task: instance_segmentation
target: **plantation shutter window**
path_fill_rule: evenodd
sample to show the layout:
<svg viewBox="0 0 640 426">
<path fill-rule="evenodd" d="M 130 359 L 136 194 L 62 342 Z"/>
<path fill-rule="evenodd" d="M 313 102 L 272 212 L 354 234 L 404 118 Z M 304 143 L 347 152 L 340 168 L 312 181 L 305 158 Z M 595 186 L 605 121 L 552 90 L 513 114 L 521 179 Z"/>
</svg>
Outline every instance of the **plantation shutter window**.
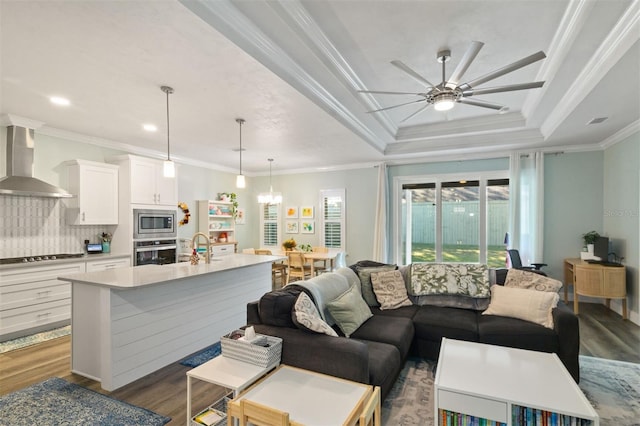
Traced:
<svg viewBox="0 0 640 426">
<path fill-rule="evenodd" d="M 271 247 L 276 248 L 280 247 L 280 242 L 278 226 L 280 213 L 279 210 L 281 205 L 277 204 L 262 204 L 261 207 L 262 214 L 261 215 L 261 247 Z"/>
<path fill-rule="evenodd" d="M 322 245 L 329 248 L 340 249 L 345 250 L 345 192 L 343 188 L 338 190 L 325 190 L 321 191 L 321 206 L 322 210 L 321 221 L 321 241 Z"/>
</svg>

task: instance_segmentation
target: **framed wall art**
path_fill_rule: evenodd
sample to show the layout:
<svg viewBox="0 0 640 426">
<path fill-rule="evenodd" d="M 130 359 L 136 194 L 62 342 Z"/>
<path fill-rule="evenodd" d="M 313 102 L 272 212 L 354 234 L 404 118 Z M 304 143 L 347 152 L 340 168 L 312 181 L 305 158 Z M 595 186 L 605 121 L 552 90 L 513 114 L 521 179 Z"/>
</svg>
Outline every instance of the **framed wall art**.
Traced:
<svg viewBox="0 0 640 426">
<path fill-rule="evenodd" d="M 302 221 L 301 228 L 302 226 L 302 233 L 313 234 L 314 234 L 315 230 L 315 221 Z"/>
<path fill-rule="evenodd" d="M 285 210 L 285 217 L 288 219 L 297 219 L 298 217 L 298 207 L 296 206 L 287 206 Z"/>
<path fill-rule="evenodd" d="M 298 222 L 299 221 L 287 220 L 285 224 L 285 232 L 288 234 L 295 234 L 299 233 Z"/>
<path fill-rule="evenodd" d="M 314 207 L 312 206 L 305 206 L 301 207 L 301 218 L 304 219 L 313 219 L 314 217 Z"/>
</svg>

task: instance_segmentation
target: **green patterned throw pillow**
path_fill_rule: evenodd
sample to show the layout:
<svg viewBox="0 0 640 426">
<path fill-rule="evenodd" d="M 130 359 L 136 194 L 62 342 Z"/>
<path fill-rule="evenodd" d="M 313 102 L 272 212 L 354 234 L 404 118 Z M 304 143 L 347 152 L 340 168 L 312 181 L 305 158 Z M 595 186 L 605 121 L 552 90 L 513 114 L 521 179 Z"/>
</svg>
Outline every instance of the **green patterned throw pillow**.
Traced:
<svg viewBox="0 0 640 426">
<path fill-rule="evenodd" d="M 415 263 L 411 265 L 411 283 L 409 293 L 413 296 L 440 294 L 455 295 L 463 295 L 478 298 L 490 297 L 490 287 L 487 268 L 485 264 L 462 264 L 428 263 Z"/>
</svg>

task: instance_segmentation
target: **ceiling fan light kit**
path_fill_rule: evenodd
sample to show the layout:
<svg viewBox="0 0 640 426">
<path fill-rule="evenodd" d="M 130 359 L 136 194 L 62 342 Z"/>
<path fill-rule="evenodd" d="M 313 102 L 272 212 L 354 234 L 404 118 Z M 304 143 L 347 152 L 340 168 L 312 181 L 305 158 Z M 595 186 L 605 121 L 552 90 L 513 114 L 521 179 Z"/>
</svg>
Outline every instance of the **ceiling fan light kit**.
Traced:
<svg viewBox="0 0 640 426">
<path fill-rule="evenodd" d="M 451 51 L 447 49 L 437 51 L 436 60 L 442 64 L 442 83 L 434 85 L 400 60 L 394 60 L 390 63 L 395 66 L 429 90 L 425 92 L 403 92 L 359 90 L 358 93 L 376 94 L 411 95 L 420 97 L 420 99 L 371 111 L 369 113 L 384 111 L 406 105 L 417 103 L 426 103 L 421 108 L 405 118 L 401 122 L 406 121 L 427 109 L 431 104 L 436 111 L 447 111 L 452 109 L 456 103 L 492 109 L 502 114 L 509 111 L 508 106 L 470 98 L 474 96 L 480 95 L 538 88 L 543 86 L 544 81 L 507 85 L 495 87 L 478 89 L 477 86 L 545 58 L 544 52 L 540 51 L 501 68 L 486 74 L 467 83 L 459 84 L 459 82 L 485 43 L 473 41 L 447 81 L 445 64 L 451 59 Z"/>
</svg>

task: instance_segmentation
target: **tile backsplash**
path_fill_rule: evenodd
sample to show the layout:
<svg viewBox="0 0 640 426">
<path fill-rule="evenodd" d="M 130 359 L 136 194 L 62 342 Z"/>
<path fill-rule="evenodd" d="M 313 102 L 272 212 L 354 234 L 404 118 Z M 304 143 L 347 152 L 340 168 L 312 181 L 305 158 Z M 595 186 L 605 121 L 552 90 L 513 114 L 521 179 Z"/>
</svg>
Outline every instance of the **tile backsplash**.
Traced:
<svg viewBox="0 0 640 426">
<path fill-rule="evenodd" d="M 78 253 L 84 251 L 84 240 L 88 239 L 92 242 L 99 242 L 99 235 L 106 231 L 113 232 L 106 226 L 75 226 L 66 224 L 66 206 L 63 199 L 38 197 L 29 197 L 0 195 L 0 258 L 46 255 L 65 253 Z"/>
</svg>

